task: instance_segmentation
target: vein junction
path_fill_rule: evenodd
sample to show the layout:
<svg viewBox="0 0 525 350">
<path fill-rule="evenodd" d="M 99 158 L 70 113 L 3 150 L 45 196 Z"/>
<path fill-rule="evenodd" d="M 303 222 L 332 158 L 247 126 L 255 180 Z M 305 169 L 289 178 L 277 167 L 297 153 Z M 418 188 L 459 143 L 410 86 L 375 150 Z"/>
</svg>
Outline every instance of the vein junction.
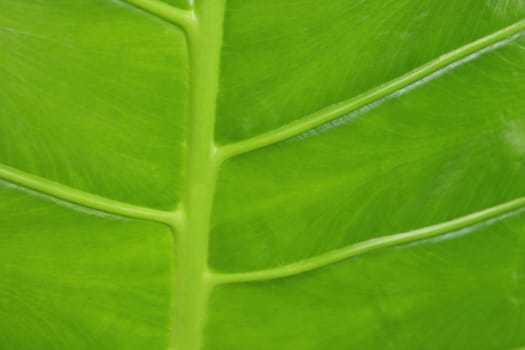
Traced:
<svg viewBox="0 0 525 350">
<path fill-rule="evenodd" d="M 180 27 L 187 32 L 195 24 L 196 20 L 195 16 L 192 10 L 186 10 L 178 8 L 157 0 L 122 0 L 136 7 L 160 18 L 170 22 Z"/>
<path fill-rule="evenodd" d="M 24 172 L 4 165 L 0 164 L 0 179 L 25 188 L 41 193 L 59 200 L 82 206 L 99 211 L 130 218 L 146 220 L 166 224 L 176 228 L 180 226 L 180 212 L 163 211 L 134 205 L 102 197 L 89 193 L 36 176 Z"/>
<path fill-rule="evenodd" d="M 224 160 L 281 142 L 336 119 L 373 103 L 381 100 L 390 95 L 400 91 L 417 82 L 429 77 L 436 78 L 450 66 L 470 57 L 474 58 L 484 50 L 495 48 L 502 42 L 525 30 L 525 19 L 448 53 L 426 64 L 421 66 L 406 74 L 391 81 L 376 87 L 362 94 L 355 97 L 320 110 L 275 130 L 259 135 L 249 139 L 226 145 L 220 147 L 218 151 L 220 158 Z"/>
<path fill-rule="evenodd" d="M 308 259 L 271 269 L 258 271 L 238 273 L 221 273 L 211 272 L 210 277 L 214 284 L 252 282 L 283 278 L 315 270 L 360 255 L 386 248 L 419 241 L 430 238 L 454 232 L 462 229 L 471 228 L 475 225 L 506 214 L 516 213 L 521 209 L 525 207 L 525 196 L 463 217 L 446 222 L 407 232 L 380 237 L 357 243 Z"/>
</svg>

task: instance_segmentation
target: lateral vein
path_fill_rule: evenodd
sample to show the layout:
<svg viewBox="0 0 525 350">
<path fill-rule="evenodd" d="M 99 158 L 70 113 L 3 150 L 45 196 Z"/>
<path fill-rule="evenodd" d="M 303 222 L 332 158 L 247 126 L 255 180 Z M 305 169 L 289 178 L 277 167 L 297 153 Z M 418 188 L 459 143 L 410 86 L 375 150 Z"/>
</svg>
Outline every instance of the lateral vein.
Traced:
<svg viewBox="0 0 525 350">
<path fill-rule="evenodd" d="M 175 228 L 179 227 L 180 215 L 178 211 L 173 212 L 157 210 L 138 206 L 102 197 L 89 193 L 64 185 L 0 164 L 0 179 L 14 184 L 46 195 L 60 200 L 107 213 L 135 219 L 151 221 L 166 224 Z"/>
<path fill-rule="evenodd" d="M 381 249 L 418 241 L 450 233 L 488 220 L 517 210 L 521 208 L 525 207 L 525 196 L 466 216 L 449 221 L 415 230 L 376 238 L 353 244 L 347 246 L 312 258 L 303 260 L 283 266 L 265 270 L 237 273 L 226 273 L 210 272 L 210 279 L 215 284 L 241 283 L 262 281 L 283 278 L 293 276 L 325 267 L 332 264 L 340 262 L 353 257 Z"/>
<path fill-rule="evenodd" d="M 288 139 L 357 110 L 380 100 L 447 67 L 471 55 L 475 54 L 517 34 L 525 29 L 525 19 L 507 27 L 445 54 L 397 78 L 352 98 L 324 108 L 275 130 L 241 141 L 221 146 L 217 149 L 220 159 L 224 160 L 268 146 Z"/>
<path fill-rule="evenodd" d="M 186 32 L 191 31 L 195 23 L 195 19 L 193 10 L 188 10 L 175 7 L 158 0 L 123 0 L 123 1 L 160 18 L 172 23 L 180 27 Z"/>
</svg>

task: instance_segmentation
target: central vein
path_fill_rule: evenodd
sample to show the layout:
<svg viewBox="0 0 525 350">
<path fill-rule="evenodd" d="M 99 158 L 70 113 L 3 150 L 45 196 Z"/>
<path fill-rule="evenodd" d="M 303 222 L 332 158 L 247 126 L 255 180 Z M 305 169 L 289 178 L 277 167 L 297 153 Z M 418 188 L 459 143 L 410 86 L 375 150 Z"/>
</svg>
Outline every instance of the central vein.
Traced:
<svg viewBox="0 0 525 350">
<path fill-rule="evenodd" d="M 185 173 L 185 192 L 183 202 L 184 219 L 181 232 L 176 235 L 176 267 L 174 345 L 175 350 L 199 350 L 202 346 L 202 337 L 210 284 L 208 280 L 208 247 L 211 211 L 216 178 L 216 168 L 214 137 L 216 96 L 218 87 L 218 75 L 220 55 L 220 48 L 222 41 L 222 24 L 224 7 L 223 0 L 202 1 L 195 10 L 196 26 L 187 32 L 188 36 L 190 64 L 190 93 L 189 116 L 190 124 L 188 148 Z"/>
</svg>

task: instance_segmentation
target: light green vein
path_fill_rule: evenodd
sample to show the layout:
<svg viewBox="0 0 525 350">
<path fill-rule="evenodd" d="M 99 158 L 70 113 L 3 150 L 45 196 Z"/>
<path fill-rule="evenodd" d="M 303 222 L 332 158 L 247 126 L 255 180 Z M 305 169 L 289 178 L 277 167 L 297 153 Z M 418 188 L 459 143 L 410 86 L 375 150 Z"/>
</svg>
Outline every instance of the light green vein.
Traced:
<svg viewBox="0 0 525 350">
<path fill-rule="evenodd" d="M 180 350 L 198 350 L 202 348 L 209 289 L 209 284 L 206 279 L 210 225 L 214 191 L 217 173 L 214 149 L 214 132 L 220 61 L 225 0 L 210 0 L 201 2 L 196 8 L 197 24 L 194 31 L 188 35 L 190 66 L 189 135 L 185 168 L 185 190 L 183 198 L 184 216 L 185 225 L 176 239 L 175 263 L 177 276 L 174 299 L 175 311 L 173 348 Z"/>
<path fill-rule="evenodd" d="M 275 130 L 259 135 L 249 139 L 226 145 L 220 146 L 218 150 L 219 157 L 223 160 L 259 149 L 282 141 L 298 135 L 375 102 L 412 84 L 460 60 L 509 38 L 525 29 L 525 19 L 448 53 L 415 69 L 408 73 L 391 81 L 376 87 L 363 94 L 320 110 Z"/>
<path fill-rule="evenodd" d="M 36 176 L 21 171 L 4 165 L 0 165 L 0 179 L 14 184 L 46 195 L 57 199 L 107 213 L 125 217 L 163 223 L 175 228 L 179 226 L 180 216 L 179 212 L 162 211 L 144 207 L 137 206 L 109 199 L 85 192 Z"/>
<path fill-rule="evenodd" d="M 525 206 L 525 196 L 463 217 L 446 222 L 411 231 L 372 239 L 362 242 L 354 244 L 308 259 L 271 269 L 250 272 L 236 273 L 224 273 L 210 272 L 210 279 L 214 284 L 235 283 L 252 282 L 283 278 L 296 275 L 321 268 L 363 254 L 385 248 L 418 241 L 445 234 L 477 224 L 498 216 L 517 210 Z"/>
<path fill-rule="evenodd" d="M 191 31 L 195 23 L 195 17 L 192 10 L 180 9 L 158 0 L 122 0 L 136 7 L 156 16 L 172 23 L 180 27 L 187 32 Z"/>
</svg>

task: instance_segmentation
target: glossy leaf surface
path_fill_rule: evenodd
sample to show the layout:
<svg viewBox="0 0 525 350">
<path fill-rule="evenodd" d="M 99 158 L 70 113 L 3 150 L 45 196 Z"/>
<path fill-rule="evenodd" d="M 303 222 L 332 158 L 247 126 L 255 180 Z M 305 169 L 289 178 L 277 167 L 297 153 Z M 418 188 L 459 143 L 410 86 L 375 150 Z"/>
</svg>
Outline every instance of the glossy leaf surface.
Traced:
<svg viewBox="0 0 525 350">
<path fill-rule="evenodd" d="M 525 2 L 521 0 L 452 1 L 272 0 L 56 0 L 0 0 L 0 349 L 172 349 L 176 350 L 271 349 L 517 349 L 525 345 L 525 79 Z"/>
</svg>

